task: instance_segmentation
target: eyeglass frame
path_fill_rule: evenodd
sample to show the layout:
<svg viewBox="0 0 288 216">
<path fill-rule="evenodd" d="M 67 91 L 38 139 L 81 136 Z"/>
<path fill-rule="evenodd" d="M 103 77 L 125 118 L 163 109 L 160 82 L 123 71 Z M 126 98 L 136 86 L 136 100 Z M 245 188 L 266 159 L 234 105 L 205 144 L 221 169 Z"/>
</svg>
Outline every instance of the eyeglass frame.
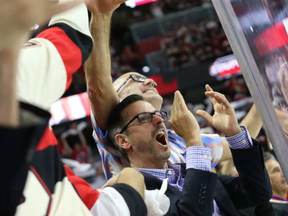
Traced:
<svg viewBox="0 0 288 216">
<path fill-rule="evenodd" d="M 129 76 L 120 86 L 116 91 L 118 93 L 125 84 L 131 79 L 136 82 L 143 82 L 148 78 L 142 75 L 129 75 Z M 138 76 L 142 78 L 144 80 L 137 80 L 133 77 L 135 76 Z M 153 86 L 156 87 L 157 87 L 157 83 L 153 80 Z"/>
<path fill-rule="evenodd" d="M 165 111 L 156 111 L 152 112 L 142 112 L 133 117 L 127 124 L 126 122 L 126 124 L 118 134 L 122 134 L 135 119 L 138 119 L 140 123 L 148 123 L 153 121 L 153 116 L 156 115 L 157 115 L 163 119 L 163 121 L 167 121 L 168 117 L 168 113 Z M 139 117 L 141 114 L 150 114 L 150 120 L 148 121 L 143 122 Z M 163 118 L 162 114 L 165 114 L 166 117 Z"/>
</svg>

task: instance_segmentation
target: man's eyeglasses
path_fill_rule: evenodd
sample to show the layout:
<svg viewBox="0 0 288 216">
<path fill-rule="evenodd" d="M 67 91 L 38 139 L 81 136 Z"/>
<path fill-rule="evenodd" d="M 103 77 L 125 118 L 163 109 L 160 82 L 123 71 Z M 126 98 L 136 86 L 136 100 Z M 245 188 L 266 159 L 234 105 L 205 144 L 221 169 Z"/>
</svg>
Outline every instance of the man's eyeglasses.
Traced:
<svg viewBox="0 0 288 216">
<path fill-rule="evenodd" d="M 139 75 L 129 75 L 129 76 L 121 85 L 117 90 L 117 94 L 123 86 L 131 79 L 136 82 L 144 82 L 147 78 L 147 77 Z M 157 87 L 157 84 L 154 80 L 153 86 L 156 87 Z"/>
<path fill-rule="evenodd" d="M 154 114 L 155 115 L 157 115 L 163 119 L 163 121 L 167 121 L 168 117 L 167 112 L 163 111 L 157 111 L 153 112 L 144 112 L 140 113 L 132 118 L 123 128 L 119 133 L 119 134 L 123 133 L 134 120 L 137 119 L 142 123 L 147 123 L 152 122 Z"/>
</svg>

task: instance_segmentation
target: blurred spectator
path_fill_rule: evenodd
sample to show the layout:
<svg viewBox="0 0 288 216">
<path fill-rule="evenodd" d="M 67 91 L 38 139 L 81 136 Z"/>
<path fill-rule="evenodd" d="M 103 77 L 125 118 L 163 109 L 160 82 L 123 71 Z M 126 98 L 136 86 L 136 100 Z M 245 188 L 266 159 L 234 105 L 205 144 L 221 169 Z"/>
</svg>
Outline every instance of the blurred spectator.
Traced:
<svg viewBox="0 0 288 216">
<path fill-rule="evenodd" d="M 272 188 L 273 195 L 271 200 L 270 201 L 272 204 L 276 216 L 288 215 L 288 202 L 287 198 L 288 186 L 286 181 L 282 170 L 278 162 L 273 155 L 267 152 L 266 152 L 264 156 L 265 161 L 265 165 L 268 172 Z"/>
<path fill-rule="evenodd" d="M 102 187 L 106 183 L 106 179 L 102 166 L 102 162 L 100 161 L 94 164 L 96 171 L 96 175 L 92 183 L 91 182 L 91 186 L 95 189 L 98 189 Z"/>
<path fill-rule="evenodd" d="M 87 141 L 83 133 L 84 129 L 88 126 L 84 123 L 79 124 L 79 125 L 75 122 L 73 122 L 68 130 L 61 134 L 60 139 L 62 144 L 60 150 L 62 150 L 62 156 L 65 157 L 71 158 L 81 163 L 93 163 L 93 160 L 90 154 L 90 150 L 88 146 L 87 145 Z M 90 135 L 91 136 L 92 132 Z"/>
<path fill-rule="evenodd" d="M 71 154 L 71 158 L 79 162 L 80 163 L 88 163 L 89 159 L 89 153 L 87 147 L 85 147 L 79 143 L 75 143 L 74 146 L 73 150 Z"/>
<path fill-rule="evenodd" d="M 164 7 L 164 3 L 163 1 L 159 1 L 159 2 L 152 3 L 150 9 L 151 13 L 154 17 L 155 18 L 160 18 L 164 16 L 163 7 Z"/>
<path fill-rule="evenodd" d="M 76 122 L 73 122 L 68 130 L 61 134 L 61 137 L 62 143 L 66 143 L 70 146 L 69 147 L 73 149 L 75 144 L 78 143 L 82 143 L 80 144 L 85 146 L 87 145 L 86 140 L 82 133 L 78 130 L 78 126 Z"/>
<path fill-rule="evenodd" d="M 95 145 L 93 137 L 91 135 L 93 131 L 92 126 L 90 122 L 90 121 L 88 122 L 89 119 L 90 120 L 89 116 L 87 121 L 82 121 L 78 124 L 77 128 L 80 133 L 81 134 L 83 135 L 85 140 L 87 144 L 87 146 L 91 147 L 91 148 L 95 147 Z"/>
<path fill-rule="evenodd" d="M 245 84 L 245 82 L 243 78 L 237 78 L 236 74 L 231 77 L 231 79 L 227 80 L 226 84 L 228 92 L 230 97 L 233 101 L 237 101 L 242 99 L 246 97 L 246 94 L 247 90 Z"/>
</svg>

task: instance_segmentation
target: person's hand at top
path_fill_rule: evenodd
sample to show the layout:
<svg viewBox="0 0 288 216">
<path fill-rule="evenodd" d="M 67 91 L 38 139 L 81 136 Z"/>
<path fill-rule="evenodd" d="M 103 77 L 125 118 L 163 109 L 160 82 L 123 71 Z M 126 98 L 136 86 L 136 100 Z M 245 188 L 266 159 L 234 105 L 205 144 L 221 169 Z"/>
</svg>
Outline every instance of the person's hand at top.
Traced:
<svg viewBox="0 0 288 216">
<path fill-rule="evenodd" d="M 103 15 L 112 14 L 120 5 L 126 1 L 127 0 L 90 0 L 87 4 L 88 10 L 94 15 Z"/>
<path fill-rule="evenodd" d="M 19 0 L 15 1 L 9 0 L 0 0 L 0 38 L 0 49 L 10 48 L 14 46 L 18 47 L 22 45 L 24 35 L 30 30 L 33 25 L 38 24 L 43 24 L 44 22 L 49 20 L 52 16 L 65 11 L 83 2 L 83 0 L 71 0 L 60 4 L 56 1 L 42 0 Z"/>
<path fill-rule="evenodd" d="M 215 128 L 219 131 L 225 134 L 226 137 L 230 137 L 236 135 L 241 132 L 241 129 L 238 123 L 234 110 L 224 95 L 218 92 L 214 92 L 212 88 L 208 85 L 206 85 L 206 90 L 205 95 L 211 98 L 214 108 L 214 115 L 212 116 L 206 112 L 202 110 L 197 110 L 197 114 L 202 117 L 207 121 L 209 125 Z"/>
</svg>

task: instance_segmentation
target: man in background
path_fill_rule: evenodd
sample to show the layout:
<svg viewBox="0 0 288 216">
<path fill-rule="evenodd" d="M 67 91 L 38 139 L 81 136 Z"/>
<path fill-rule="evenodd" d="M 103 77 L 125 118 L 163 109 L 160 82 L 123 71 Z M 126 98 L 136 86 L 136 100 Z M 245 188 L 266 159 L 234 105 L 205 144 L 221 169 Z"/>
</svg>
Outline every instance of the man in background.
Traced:
<svg viewBox="0 0 288 216">
<path fill-rule="evenodd" d="M 268 152 L 267 151 L 264 155 L 265 165 L 268 172 L 272 188 L 273 195 L 270 201 L 271 202 L 274 209 L 275 215 L 276 216 L 288 215 L 288 202 L 287 198 L 288 186 L 284 175 L 279 163 L 278 162 L 272 154 Z"/>
</svg>

